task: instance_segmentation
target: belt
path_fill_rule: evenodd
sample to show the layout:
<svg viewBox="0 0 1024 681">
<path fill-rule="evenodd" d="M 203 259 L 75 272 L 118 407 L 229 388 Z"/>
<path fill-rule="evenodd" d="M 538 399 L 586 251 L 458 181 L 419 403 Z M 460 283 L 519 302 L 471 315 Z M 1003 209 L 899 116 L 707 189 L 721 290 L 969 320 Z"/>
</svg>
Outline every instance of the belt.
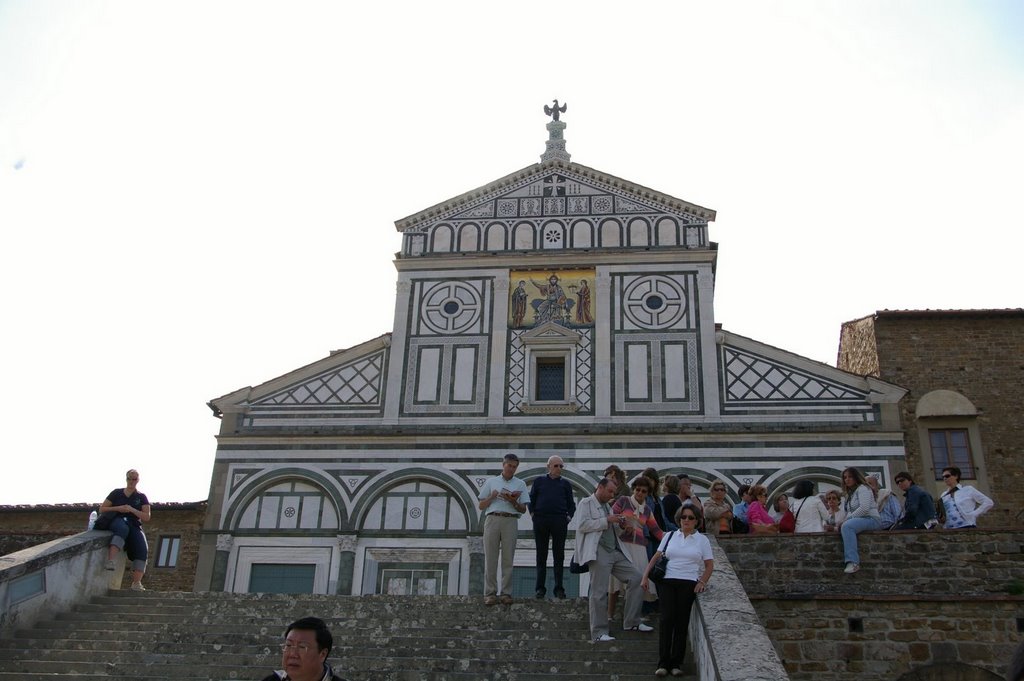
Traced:
<svg viewBox="0 0 1024 681">
<path fill-rule="evenodd" d="M 520 514 L 504 512 L 492 512 L 486 515 L 493 516 L 514 518 L 519 518 Z"/>
</svg>

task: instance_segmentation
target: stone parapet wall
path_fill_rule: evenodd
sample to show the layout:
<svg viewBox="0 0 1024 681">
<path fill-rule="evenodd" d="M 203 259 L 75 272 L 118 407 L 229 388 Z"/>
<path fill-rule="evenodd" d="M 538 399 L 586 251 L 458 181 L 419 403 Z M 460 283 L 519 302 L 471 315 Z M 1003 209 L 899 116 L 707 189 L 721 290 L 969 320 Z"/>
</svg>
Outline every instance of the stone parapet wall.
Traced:
<svg viewBox="0 0 1024 681">
<path fill-rule="evenodd" d="M 832 533 L 789 535 L 719 537 L 720 542 L 750 596 L 796 596 L 817 594 L 890 595 L 1008 594 L 1014 583 L 1024 583 L 1024 529 L 998 530 L 929 530 L 865 532 L 859 535 L 861 570 L 853 575 L 843 574 L 843 552 L 841 536 Z"/>
<path fill-rule="evenodd" d="M 983 679 L 985 673 L 1002 674 L 1014 648 L 1024 636 L 1024 529 L 874 532 L 860 534 L 861 571 L 850 576 L 843 572 L 841 537 L 831 534 L 719 537 L 719 543 L 739 577 L 791 678 L 836 681 L 856 678 L 860 681 L 892 681 L 914 671 L 922 675 L 904 679 Z M 962 677 L 949 675 L 953 669 L 967 670 Z M 929 669 L 946 670 L 932 675 Z"/>
<path fill-rule="evenodd" d="M 1024 610 L 1024 599 L 1006 596 L 965 602 L 945 599 L 814 598 L 805 600 L 756 599 L 754 605 L 790 676 L 793 680 L 844 681 L 854 678 L 862 679 L 895 680 L 916 670 L 924 678 L 959 679 L 982 678 L 978 676 L 946 676 L 952 667 L 981 669 L 1003 677 L 1014 650 L 1023 637 L 1018 626 Z M 936 675 L 924 676 L 923 671 L 936 667 Z"/>
<path fill-rule="evenodd" d="M 199 547 L 199 537 L 207 506 L 205 501 L 190 503 L 152 503 L 152 520 L 144 525 L 149 546 L 149 560 L 144 583 L 147 589 L 165 591 L 188 591 L 193 588 Z M 0 556 L 41 544 L 63 536 L 74 535 L 86 531 L 89 515 L 98 505 L 75 504 L 19 506 L 0 506 Z M 180 537 L 180 545 L 176 567 L 157 567 L 157 561 L 161 537 Z M 130 585 L 130 575 L 126 570 L 123 582 L 124 589 Z"/>
</svg>

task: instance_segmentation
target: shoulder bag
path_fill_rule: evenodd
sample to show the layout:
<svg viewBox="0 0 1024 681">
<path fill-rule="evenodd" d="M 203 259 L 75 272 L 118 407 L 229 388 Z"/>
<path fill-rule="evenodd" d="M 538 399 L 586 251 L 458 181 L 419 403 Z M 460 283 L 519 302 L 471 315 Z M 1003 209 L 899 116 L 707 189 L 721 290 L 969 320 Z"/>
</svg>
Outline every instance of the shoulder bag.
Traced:
<svg viewBox="0 0 1024 681">
<path fill-rule="evenodd" d="M 669 561 L 667 555 L 663 552 L 660 558 L 651 569 L 647 577 L 656 584 L 660 583 L 665 577 Z M 675 531 L 671 531 L 668 536 L 668 539 L 665 544 L 666 552 Z"/>
</svg>

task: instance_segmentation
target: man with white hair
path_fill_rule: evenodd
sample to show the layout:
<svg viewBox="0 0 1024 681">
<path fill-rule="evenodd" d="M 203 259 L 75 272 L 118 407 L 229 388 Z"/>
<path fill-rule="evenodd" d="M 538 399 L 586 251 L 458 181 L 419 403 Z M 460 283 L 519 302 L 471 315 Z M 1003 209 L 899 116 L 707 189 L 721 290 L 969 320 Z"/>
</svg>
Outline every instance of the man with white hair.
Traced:
<svg viewBox="0 0 1024 681">
<path fill-rule="evenodd" d="M 550 540 L 553 557 L 554 594 L 557 599 L 567 598 L 563 583 L 564 553 L 568 524 L 575 512 L 576 507 L 571 484 L 561 477 L 565 464 L 559 456 L 552 455 L 547 462 L 547 474 L 534 479 L 530 492 L 529 510 L 533 521 L 536 551 L 536 598 L 543 599 L 546 595 L 546 580 L 548 549 Z"/>
</svg>

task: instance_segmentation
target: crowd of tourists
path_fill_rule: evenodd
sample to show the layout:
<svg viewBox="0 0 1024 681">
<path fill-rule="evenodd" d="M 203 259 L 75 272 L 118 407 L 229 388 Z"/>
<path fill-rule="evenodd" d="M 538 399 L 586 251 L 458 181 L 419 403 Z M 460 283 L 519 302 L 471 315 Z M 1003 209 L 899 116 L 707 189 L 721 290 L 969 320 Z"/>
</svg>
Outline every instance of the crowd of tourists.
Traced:
<svg viewBox="0 0 1024 681">
<path fill-rule="evenodd" d="M 502 473 L 486 481 L 479 494 L 479 507 L 484 513 L 485 605 L 512 604 L 512 570 L 520 515 L 530 512 L 536 541 L 535 598 L 547 598 L 548 551 L 552 554 L 553 596 L 564 600 L 565 541 L 570 529 L 576 532 L 575 552 L 570 563 L 570 572 L 590 572 L 588 599 L 591 639 L 596 643 L 615 641 L 610 625 L 621 601 L 623 631 L 654 632 L 644 616 L 659 615 L 659 656 L 655 676 L 681 676 L 691 609 L 698 595 L 708 590 L 715 565 L 708 535 L 773 534 L 836 532 L 842 536 L 844 571 L 850 575 L 860 569 L 858 534 L 868 530 L 957 529 L 976 527 L 977 518 L 992 508 L 993 501 L 973 487 L 960 484 L 961 469 L 951 466 L 941 471 L 946 488 L 937 501 L 906 472 L 899 472 L 892 478 L 901 495 L 880 486 L 878 479 L 850 466 L 842 471 L 840 488 L 818 492 L 814 480 L 798 480 L 787 493 L 776 493 L 771 503 L 765 485 L 740 485 L 738 503 L 729 503 L 726 483 L 718 478 L 711 483 L 709 497 L 702 500 L 694 492 L 688 475 L 661 475 L 652 467 L 631 478 L 618 465 L 607 466 L 593 493 L 576 504 L 571 484 L 562 476 L 566 464 L 556 455 L 547 461 L 547 474 L 535 478 L 529 488 L 516 474 L 519 458 L 510 452 L 502 461 Z"/>
</svg>

